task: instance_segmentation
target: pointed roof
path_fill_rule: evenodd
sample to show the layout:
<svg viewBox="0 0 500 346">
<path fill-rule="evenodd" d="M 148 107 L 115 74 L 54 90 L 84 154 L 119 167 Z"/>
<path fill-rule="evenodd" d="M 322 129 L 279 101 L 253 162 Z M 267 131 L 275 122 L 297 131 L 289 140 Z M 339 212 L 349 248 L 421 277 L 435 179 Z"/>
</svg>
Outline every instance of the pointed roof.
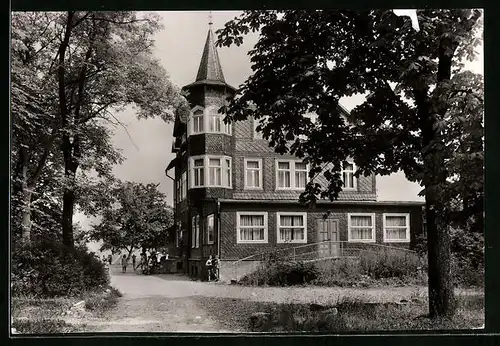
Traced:
<svg viewBox="0 0 500 346">
<path fill-rule="evenodd" d="M 215 46 L 214 36 L 212 30 L 211 25 L 208 31 L 207 37 L 198 71 L 196 81 L 208 80 L 213 81 L 219 81 L 225 83 L 225 81 L 217 50 Z"/>
<path fill-rule="evenodd" d="M 212 29 L 212 23 L 210 20 L 209 24 L 209 28 L 203 52 L 195 82 L 183 87 L 186 88 L 197 85 L 218 85 L 227 87 L 232 90 L 236 90 L 235 88 L 227 84 L 224 77 L 218 54 L 215 44 L 214 35 Z"/>
</svg>

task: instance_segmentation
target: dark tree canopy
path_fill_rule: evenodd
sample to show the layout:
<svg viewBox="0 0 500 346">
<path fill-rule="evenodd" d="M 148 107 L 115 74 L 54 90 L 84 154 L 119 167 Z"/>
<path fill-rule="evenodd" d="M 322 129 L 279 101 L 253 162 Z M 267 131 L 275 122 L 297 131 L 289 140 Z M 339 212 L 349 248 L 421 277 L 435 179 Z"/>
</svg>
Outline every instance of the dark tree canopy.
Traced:
<svg viewBox="0 0 500 346">
<path fill-rule="evenodd" d="M 473 60 L 476 54 L 474 48 L 480 44 L 481 10 L 417 10 L 420 31 L 413 28 L 409 17 L 395 15 L 392 10 L 280 11 L 247 11 L 226 24 L 218 33 L 218 45 L 241 45 L 244 35 L 252 31 L 261 34 L 254 48 L 249 52 L 253 73 L 239 89 L 235 98 L 222 110 L 227 114 L 226 119 L 232 121 L 253 117 L 260 122 L 258 128 L 276 152 L 294 154 L 310 164 L 310 181 L 301 197 L 301 201 L 314 203 L 318 198 L 336 199 L 343 185 L 339 172 L 349 157 L 355 161 L 357 176 L 373 174 L 385 175 L 402 170 L 410 181 L 418 182 L 424 189 L 428 230 L 430 313 L 434 316 L 452 314 L 453 291 L 450 274 L 450 223 L 467 224 L 472 218 L 475 229 L 482 232 L 483 162 L 483 78 L 464 69 L 463 59 Z M 353 109 L 347 117 L 339 109 L 339 99 L 359 94 L 366 95 L 365 101 Z M 321 173 L 328 180 L 328 186 L 322 186 L 314 180 Z M 316 113 L 317 120 L 313 122 L 307 113 Z"/>
</svg>

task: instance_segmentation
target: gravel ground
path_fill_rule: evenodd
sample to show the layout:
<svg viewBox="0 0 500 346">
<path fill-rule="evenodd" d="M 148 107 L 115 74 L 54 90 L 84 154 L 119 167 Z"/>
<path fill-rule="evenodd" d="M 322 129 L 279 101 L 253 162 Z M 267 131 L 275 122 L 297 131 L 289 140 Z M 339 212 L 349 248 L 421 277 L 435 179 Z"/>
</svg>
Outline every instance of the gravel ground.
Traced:
<svg viewBox="0 0 500 346">
<path fill-rule="evenodd" d="M 124 274 L 120 273 L 118 268 L 112 268 L 111 284 L 123 293 L 123 297 L 119 299 L 118 305 L 101 318 L 83 322 L 93 331 L 98 332 L 240 332 L 245 330 L 248 314 L 260 309 L 270 302 L 279 303 L 314 303 L 334 304 L 345 295 L 358 300 L 374 302 L 387 302 L 426 296 L 426 289 L 422 287 L 405 287 L 364 289 L 360 288 L 294 287 L 287 288 L 275 287 L 250 287 L 193 281 L 183 276 L 173 275 L 143 276 L 132 272 Z M 478 293 L 473 290 L 460 290 L 458 294 L 468 295 Z M 243 314 L 239 313 L 244 306 L 248 310 L 249 305 L 252 311 L 247 311 Z M 247 304 L 250 300 L 255 304 Z"/>
</svg>

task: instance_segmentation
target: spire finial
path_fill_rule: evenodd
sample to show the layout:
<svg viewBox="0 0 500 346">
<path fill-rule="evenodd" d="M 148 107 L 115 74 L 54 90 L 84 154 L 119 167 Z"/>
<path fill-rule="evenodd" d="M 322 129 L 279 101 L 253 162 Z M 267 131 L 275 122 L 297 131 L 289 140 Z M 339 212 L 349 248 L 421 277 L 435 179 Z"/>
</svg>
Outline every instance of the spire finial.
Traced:
<svg viewBox="0 0 500 346">
<path fill-rule="evenodd" d="M 209 20 L 208 24 L 211 26 L 213 23 L 212 11 L 209 11 L 209 13 L 208 20 Z"/>
</svg>

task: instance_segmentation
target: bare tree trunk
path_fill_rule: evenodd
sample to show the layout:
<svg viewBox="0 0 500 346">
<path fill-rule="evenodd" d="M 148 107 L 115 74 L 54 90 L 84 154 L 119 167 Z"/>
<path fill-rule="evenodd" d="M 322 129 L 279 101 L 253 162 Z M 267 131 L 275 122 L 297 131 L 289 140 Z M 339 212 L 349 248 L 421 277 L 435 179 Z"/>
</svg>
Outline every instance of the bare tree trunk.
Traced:
<svg viewBox="0 0 500 346">
<path fill-rule="evenodd" d="M 74 209 L 74 205 L 75 195 L 74 190 L 71 186 L 70 188 L 64 188 L 63 199 L 63 213 L 62 217 L 63 239 L 63 244 L 71 248 L 74 247 L 73 221 Z"/>
<path fill-rule="evenodd" d="M 21 225 L 22 231 L 22 241 L 25 243 L 29 243 L 31 240 L 31 230 L 32 226 L 31 217 L 31 205 L 32 193 L 31 189 L 27 188 L 23 188 L 22 198 L 22 221 Z"/>
</svg>

